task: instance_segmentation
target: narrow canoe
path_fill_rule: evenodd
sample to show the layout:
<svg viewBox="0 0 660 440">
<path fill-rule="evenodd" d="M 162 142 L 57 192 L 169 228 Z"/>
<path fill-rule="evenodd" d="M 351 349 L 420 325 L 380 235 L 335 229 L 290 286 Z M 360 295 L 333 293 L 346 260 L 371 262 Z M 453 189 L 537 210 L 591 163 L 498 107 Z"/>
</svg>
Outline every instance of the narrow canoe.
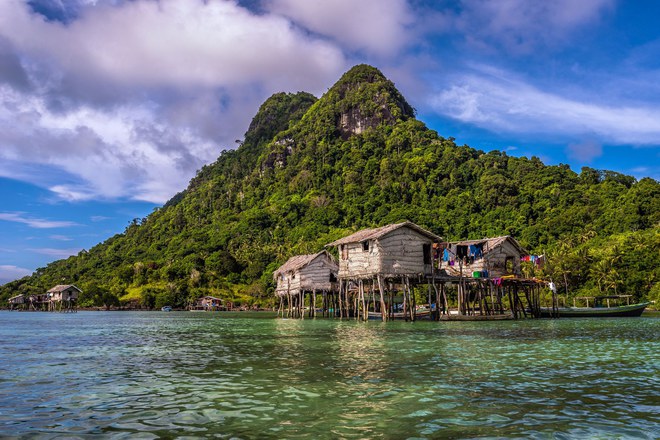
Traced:
<svg viewBox="0 0 660 440">
<path fill-rule="evenodd" d="M 610 307 L 562 307 L 558 308 L 559 317 L 639 317 L 650 303 L 649 301 L 644 303 L 640 303 L 622 306 Z M 542 307 L 540 311 L 541 313 L 541 317 L 552 317 L 552 308 L 546 307 Z"/>
</svg>

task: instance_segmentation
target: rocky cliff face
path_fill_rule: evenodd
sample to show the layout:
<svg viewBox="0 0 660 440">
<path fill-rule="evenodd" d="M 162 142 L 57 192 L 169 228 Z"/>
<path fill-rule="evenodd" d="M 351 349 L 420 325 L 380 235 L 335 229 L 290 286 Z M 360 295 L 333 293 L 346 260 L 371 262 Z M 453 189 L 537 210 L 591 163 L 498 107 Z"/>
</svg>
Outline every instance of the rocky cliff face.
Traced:
<svg viewBox="0 0 660 440">
<path fill-rule="evenodd" d="M 392 83 L 376 68 L 366 65 L 358 65 L 347 72 L 323 98 L 335 105 L 341 112 L 337 115 L 336 124 L 337 128 L 342 137 L 347 140 L 351 135 L 360 134 L 370 128 L 375 128 L 381 125 L 393 125 L 399 120 L 405 120 L 414 116 L 414 110 L 405 100 Z"/>
<path fill-rule="evenodd" d="M 358 65 L 346 72 L 335 85 L 311 106 L 302 117 L 287 130 L 278 134 L 268 147 L 268 154 L 262 159 L 261 166 L 262 171 L 269 168 L 282 167 L 286 165 L 288 157 L 295 154 L 298 149 L 308 147 L 310 142 L 316 142 L 324 137 L 329 139 L 340 138 L 346 141 L 353 136 L 362 134 L 371 129 L 386 125 L 393 126 L 398 122 L 414 118 L 414 110 L 391 82 L 376 68 L 366 65 Z"/>
<path fill-rule="evenodd" d="M 354 106 L 340 113 L 337 123 L 337 128 L 344 139 L 346 139 L 353 135 L 362 134 L 367 128 L 375 128 L 382 124 L 387 124 L 392 125 L 397 121 L 390 111 L 387 104 L 383 98 L 377 96 L 374 102 L 377 105 L 374 111 L 367 113 L 359 106 Z"/>
</svg>

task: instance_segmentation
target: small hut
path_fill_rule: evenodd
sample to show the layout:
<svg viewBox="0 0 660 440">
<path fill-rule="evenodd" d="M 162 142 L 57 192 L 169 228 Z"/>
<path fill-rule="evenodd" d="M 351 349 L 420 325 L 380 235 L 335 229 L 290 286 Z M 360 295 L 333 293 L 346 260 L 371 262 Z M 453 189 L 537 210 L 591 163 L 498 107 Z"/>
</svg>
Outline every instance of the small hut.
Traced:
<svg viewBox="0 0 660 440">
<path fill-rule="evenodd" d="M 78 298 L 82 290 L 74 285 L 58 285 L 47 291 L 50 312 L 51 311 L 75 311 Z"/>
<path fill-rule="evenodd" d="M 369 290 L 371 294 L 374 314 L 379 312 L 384 320 L 388 314 L 393 317 L 394 310 L 392 288 L 388 304 L 385 300 L 385 285 L 387 280 L 389 286 L 398 285 L 403 295 L 403 308 L 405 316 L 414 319 L 415 313 L 414 295 L 411 294 L 411 282 L 419 282 L 433 275 L 432 244 L 442 241 L 440 237 L 411 222 L 407 221 L 372 229 L 365 229 L 335 241 L 326 246 L 337 246 L 339 257 L 339 269 L 338 276 L 340 280 L 339 297 L 340 316 L 360 316 L 367 320 L 369 305 Z M 379 292 L 380 304 L 376 305 L 375 290 Z"/>
<path fill-rule="evenodd" d="M 528 254 L 515 239 L 510 236 L 500 236 L 500 237 L 445 243 L 439 244 L 437 249 L 441 255 L 439 267 L 451 276 L 466 276 L 495 278 L 510 275 L 521 276 L 521 257 Z"/>
<path fill-rule="evenodd" d="M 337 290 L 337 281 L 338 265 L 328 251 L 324 250 L 315 254 L 300 255 L 289 258 L 286 262 L 273 273 L 273 277 L 277 284 L 275 292 L 280 298 L 280 312 L 284 310 L 284 300 L 287 300 L 289 314 L 293 313 L 301 317 L 306 293 L 311 293 L 310 306 L 310 316 L 315 316 L 316 293 L 320 291 L 323 295 L 323 311 L 327 309 L 328 300 L 327 295 Z"/>
<path fill-rule="evenodd" d="M 225 310 L 224 301 L 220 298 L 215 297 L 211 296 L 204 296 L 199 298 L 191 305 L 190 310 L 193 311 L 214 311 Z"/>
<path fill-rule="evenodd" d="M 339 271 L 338 275 L 340 279 L 361 279 L 372 278 L 379 275 L 387 277 L 394 277 L 424 275 L 432 275 L 432 243 L 441 241 L 440 237 L 411 222 L 407 221 L 402 223 L 393 224 L 373 229 L 365 229 L 326 245 L 338 247 L 339 257 Z"/>
<path fill-rule="evenodd" d="M 33 294 L 28 297 L 28 309 L 37 311 L 41 311 L 48 310 L 49 306 L 49 297 L 48 293 L 44 293 L 40 294 Z"/>
<path fill-rule="evenodd" d="M 24 308 L 27 302 L 26 301 L 25 295 L 21 294 L 8 298 L 8 302 L 10 310 L 19 309 L 20 309 Z"/>
</svg>

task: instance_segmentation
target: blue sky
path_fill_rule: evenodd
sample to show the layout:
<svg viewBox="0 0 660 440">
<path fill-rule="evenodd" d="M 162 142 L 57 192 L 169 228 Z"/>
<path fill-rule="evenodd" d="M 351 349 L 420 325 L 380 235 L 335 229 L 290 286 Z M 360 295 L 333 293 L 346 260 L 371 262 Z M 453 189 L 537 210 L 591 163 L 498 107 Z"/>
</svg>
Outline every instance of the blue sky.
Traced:
<svg viewBox="0 0 660 440">
<path fill-rule="evenodd" d="M 511 155 L 540 157 L 547 164 L 567 163 L 577 172 L 585 166 L 660 180 L 660 3 L 650 0 L 625 1 L 619 0 L 467 0 L 445 1 L 401 0 L 267 0 L 232 1 L 208 0 L 3 0 L 0 9 L 0 283 L 24 276 L 56 259 L 76 254 L 122 231 L 133 218 L 143 217 L 184 188 L 197 170 L 240 140 L 261 103 L 274 92 L 304 90 L 319 96 L 353 65 L 366 62 L 383 70 L 417 110 L 419 118 L 442 135 L 476 148 L 504 150 Z"/>
</svg>

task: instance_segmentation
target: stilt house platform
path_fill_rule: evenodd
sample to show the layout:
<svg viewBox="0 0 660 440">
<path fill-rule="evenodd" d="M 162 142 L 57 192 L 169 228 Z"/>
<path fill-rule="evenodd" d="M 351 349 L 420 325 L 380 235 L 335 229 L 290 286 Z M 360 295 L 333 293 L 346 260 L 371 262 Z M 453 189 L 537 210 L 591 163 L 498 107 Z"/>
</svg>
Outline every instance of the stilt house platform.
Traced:
<svg viewBox="0 0 660 440">
<path fill-rule="evenodd" d="M 304 272 L 315 267 L 314 261 L 334 262 L 327 252 L 293 257 L 273 274 L 277 284 L 276 292 L 280 299 L 280 315 L 302 317 L 306 305 L 305 292 L 325 291 L 321 307 L 322 315 L 343 318 L 391 320 L 400 318 L 413 321 L 422 316 L 437 320 L 468 320 L 511 319 L 540 316 L 540 281 L 521 278 L 520 260 L 526 251 L 511 237 L 507 236 L 460 242 L 443 242 L 441 237 L 411 222 L 406 221 L 377 228 L 362 230 L 330 243 L 325 247 L 336 247 L 339 258 L 336 273 L 337 282 L 328 284 L 333 272 L 324 272 L 319 278 L 307 277 Z M 309 298 L 309 316 L 316 316 L 317 301 L 312 294 Z M 445 250 L 454 255 L 453 260 L 445 257 Z M 424 305 L 418 307 L 416 301 L 424 297 Z"/>
</svg>

